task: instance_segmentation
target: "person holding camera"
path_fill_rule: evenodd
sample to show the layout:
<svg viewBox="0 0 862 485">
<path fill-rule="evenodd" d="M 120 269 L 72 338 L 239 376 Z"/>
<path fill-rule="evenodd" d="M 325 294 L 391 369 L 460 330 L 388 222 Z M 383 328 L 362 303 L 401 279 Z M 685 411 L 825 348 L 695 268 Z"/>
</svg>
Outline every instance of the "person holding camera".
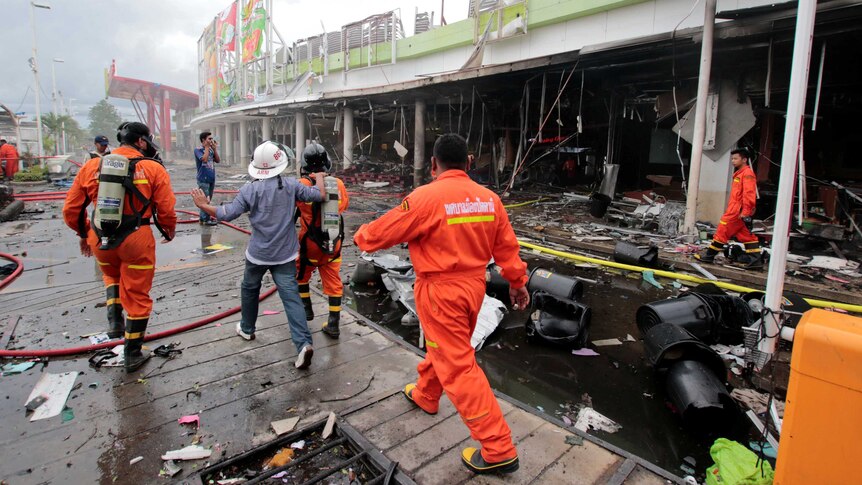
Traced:
<svg viewBox="0 0 862 485">
<path fill-rule="evenodd" d="M 214 192 L 216 174 L 215 172 L 214 163 L 220 163 L 220 157 L 217 150 L 218 143 L 214 139 L 211 132 L 205 131 L 198 136 L 202 145 L 194 150 L 197 172 L 197 185 L 206 195 L 210 201 Z M 218 224 L 217 219 L 211 217 L 201 209 L 199 223 L 213 226 Z"/>
</svg>

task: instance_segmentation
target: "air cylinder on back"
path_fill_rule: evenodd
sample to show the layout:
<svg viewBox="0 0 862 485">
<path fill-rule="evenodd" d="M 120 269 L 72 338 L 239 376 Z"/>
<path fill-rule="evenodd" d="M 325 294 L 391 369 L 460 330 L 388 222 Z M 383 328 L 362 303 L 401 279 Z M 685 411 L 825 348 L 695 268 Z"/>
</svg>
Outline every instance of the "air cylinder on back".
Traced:
<svg viewBox="0 0 862 485">
<path fill-rule="evenodd" d="M 123 204 L 126 190 L 122 183 L 123 179 L 128 176 L 129 166 L 130 161 L 125 157 L 112 154 L 102 158 L 99 179 L 96 207 L 94 211 L 93 223 L 95 227 L 101 234 L 101 244 L 103 248 L 107 247 L 109 237 L 113 235 L 122 221 Z"/>
</svg>

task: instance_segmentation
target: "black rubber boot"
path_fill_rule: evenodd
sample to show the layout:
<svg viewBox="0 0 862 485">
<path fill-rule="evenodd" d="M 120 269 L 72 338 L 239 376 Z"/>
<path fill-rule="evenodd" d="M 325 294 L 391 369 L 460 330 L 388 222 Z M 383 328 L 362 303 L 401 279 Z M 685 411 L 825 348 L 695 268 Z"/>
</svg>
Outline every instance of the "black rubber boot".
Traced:
<svg viewBox="0 0 862 485">
<path fill-rule="evenodd" d="M 519 466 L 519 460 L 517 456 L 511 459 L 493 463 L 486 462 L 482 456 L 480 450 L 469 446 L 462 451 L 462 461 L 468 469 L 477 474 L 492 474 L 490 473 L 507 474 L 512 473 L 518 470 Z"/>
<path fill-rule="evenodd" d="M 702 252 L 694 255 L 695 259 L 701 262 L 713 264 L 715 258 L 721 251 L 724 248 L 725 244 L 714 241 Z"/>
<path fill-rule="evenodd" d="M 142 350 L 143 341 L 148 322 L 148 318 L 142 319 L 128 319 L 127 326 L 127 330 L 125 334 L 124 359 L 124 364 L 126 372 L 130 373 L 140 368 L 151 356 L 149 353 Z"/>
<path fill-rule="evenodd" d="M 329 298 L 329 315 L 328 320 L 324 325 L 322 329 L 323 333 L 330 337 L 335 339 L 339 338 L 340 334 L 339 326 L 340 322 L 341 301 L 342 299 L 341 295 L 337 297 L 331 296 Z"/>
<path fill-rule="evenodd" d="M 310 321 L 314 319 L 314 315 L 310 293 L 310 288 L 309 284 L 299 284 L 299 293 L 302 300 L 306 316 L 307 321 Z"/>
<path fill-rule="evenodd" d="M 749 242 L 744 244 L 745 248 L 745 258 L 746 260 L 743 265 L 744 269 L 758 270 L 763 268 L 763 260 L 761 248 L 759 241 Z"/>
<path fill-rule="evenodd" d="M 107 334 L 110 339 L 115 339 L 122 338 L 125 332 L 125 328 L 122 304 L 119 299 L 119 285 L 111 285 L 106 288 L 106 302 L 108 325 L 108 330 Z"/>
</svg>

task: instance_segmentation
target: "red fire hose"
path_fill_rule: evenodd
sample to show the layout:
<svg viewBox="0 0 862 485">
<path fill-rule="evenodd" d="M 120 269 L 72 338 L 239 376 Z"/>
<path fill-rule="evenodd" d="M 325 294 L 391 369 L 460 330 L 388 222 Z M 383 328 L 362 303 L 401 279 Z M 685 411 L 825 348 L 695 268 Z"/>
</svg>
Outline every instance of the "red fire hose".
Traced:
<svg viewBox="0 0 862 485">
<path fill-rule="evenodd" d="M 4 278 L 0 283 L 0 290 L 6 286 L 13 281 L 22 273 L 23 269 L 23 262 L 18 258 L 12 255 L 4 253 L 0 253 L 0 258 L 4 258 L 17 264 L 17 268 L 9 275 Z"/>
<path fill-rule="evenodd" d="M 0 349 L 0 357 L 14 358 L 35 357 L 49 357 L 70 356 L 113 347 L 122 343 L 124 339 L 117 339 L 97 344 L 58 349 L 40 350 L 10 350 Z M 194 329 L 236 313 L 242 309 L 240 305 L 227 310 L 181 326 L 145 336 L 144 341 L 156 340 Z M 0 289 L 9 284 L 20 275 L 23 270 L 23 264 L 19 258 L 0 252 L 0 257 L 16 262 L 18 267 L 15 271 L 0 282 Z M 274 286 L 259 296 L 259 301 L 262 301 L 278 290 Z M 250 231 L 225 222 L 220 223 L 244 233 L 251 235 Z M 193 211 L 179 210 L 178 212 L 198 216 Z M 198 219 L 178 221 L 184 223 L 195 223 Z"/>
</svg>

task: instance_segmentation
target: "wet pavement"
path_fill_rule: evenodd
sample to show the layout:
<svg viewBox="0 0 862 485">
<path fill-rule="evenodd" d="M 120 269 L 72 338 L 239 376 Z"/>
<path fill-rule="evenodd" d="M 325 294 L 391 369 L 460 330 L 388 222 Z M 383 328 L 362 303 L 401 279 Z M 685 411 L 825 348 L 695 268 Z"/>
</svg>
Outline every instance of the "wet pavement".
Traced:
<svg viewBox="0 0 862 485">
<path fill-rule="evenodd" d="M 524 327 L 528 312 L 511 312 L 477 356 L 494 388 L 550 416 L 575 420 L 580 407 L 591 407 L 623 426 L 617 433 L 591 432 L 595 436 L 679 475 L 683 457 L 694 456 L 701 471 L 708 465 L 708 448 L 712 440 L 692 437 L 668 408 L 644 360 L 642 343 L 634 320 L 635 310 L 643 303 L 674 295 L 674 289 L 660 290 L 628 275 L 584 268 L 522 253 L 530 268 L 540 267 L 596 281 L 586 284 L 582 301 L 593 308 L 591 340 L 632 336 L 638 341 L 598 349 L 599 357 L 578 357 L 562 349 L 526 343 Z M 58 216 L 63 201 L 28 205 L 28 210 L 45 209 L 25 215 L 22 221 L 0 226 L 4 251 L 22 255 L 27 270 L 5 293 L 28 294 L 39 289 L 54 288 L 58 291 L 79 286 L 100 287 L 100 275 L 92 259 L 80 257 L 74 235 Z M 128 390 L 135 380 L 122 376 L 93 390 L 87 387 L 74 393 L 69 405 L 74 408 L 77 394 L 89 395 L 87 415 L 100 416 L 99 436 L 105 444 L 97 448 L 86 446 L 89 429 L 65 430 L 63 435 L 48 433 L 64 442 L 65 453 L 72 453 L 83 442 L 83 454 L 95 455 L 90 463 L 96 463 L 103 483 L 111 483 L 119 463 L 129 458 L 120 439 L 111 444 L 110 436 L 133 436 L 146 428 L 135 422 L 136 417 L 165 413 L 165 402 L 148 410 L 149 400 Z M 236 262 L 237 253 L 244 248 L 247 236 L 223 227 L 213 229 L 196 224 L 180 224 L 175 241 L 157 247 L 158 272 L 206 265 L 222 272 L 210 286 L 235 293 L 242 270 Z M 66 330 L 65 314 L 101 315 L 103 311 L 92 308 L 97 301 L 76 302 L 21 323 L 16 346 L 68 346 L 75 333 L 82 333 L 80 320 Z M 386 299 L 385 295 L 366 288 L 359 292 L 348 288 L 346 303 L 374 321 L 378 321 L 409 342 L 416 343 L 419 329 L 400 325 L 403 310 Z M 354 195 L 346 221 L 349 236 L 360 225 L 397 204 L 398 196 L 366 193 Z M 84 358 L 51 362 L 50 371 L 80 370 L 90 373 L 81 380 L 99 382 L 98 373 L 89 372 Z M 13 385 L 21 392 L 9 393 L 6 378 L 0 382 L 17 404 L 32 387 L 40 372 L 33 372 L 16 378 Z M 205 315 L 223 307 L 193 300 L 183 315 Z M 3 433 L 8 438 L 17 432 L 30 436 L 39 433 L 39 424 L 19 422 Z M 188 165 L 176 169 L 182 176 L 173 175 L 175 190 L 185 190 L 193 184 Z M 343 277 L 347 278 L 358 255 L 355 247 L 349 242 L 345 245 Z M 156 303 L 153 327 L 182 320 L 171 313 L 158 315 L 164 303 Z M 145 441 L 159 450 L 170 448 L 170 437 L 149 434 Z M 204 255 L 204 248 L 221 243 L 234 249 Z M 264 404 L 252 398 L 242 405 L 249 413 Z M 193 290 L 190 281 L 184 283 L 199 297 L 208 291 L 208 282 Z M 171 297 L 176 288 L 164 287 L 154 297 Z M 178 207 L 192 208 L 188 195 L 178 197 Z M 78 469 L 69 476 L 92 476 L 93 471 Z M 18 405 L 6 409 L 5 414 L 21 412 Z M 114 408 L 127 410 L 115 415 L 104 411 Z M 241 182 L 223 185 L 216 188 L 236 188 Z M 52 332 L 44 336 L 43 328 L 52 325 Z M 396 248 L 393 252 L 406 255 L 405 248 Z M 195 216 L 181 214 L 179 219 L 191 219 Z M 216 202 L 232 197 L 216 196 Z M 84 324 L 98 330 L 96 323 Z"/>
<path fill-rule="evenodd" d="M 664 393 L 645 360 L 643 346 L 634 316 L 641 304 L 673 296 L 676 291 L 671 284 L 662 291 L 642 281 L 639 274 L 613 274 L 602 270 L 578 268 L 573 265 L 524 255 L 529 268 L 541 267 L 564 274 L 598 281 L 585 284 L 584 293 L 579 301 L 590 306 L 593 312 L 590 340 L 619 338 L 623 344 L 594 348 L 600 355 L 595 357 L 575 356 L 566 349 L 527 342 L 525 327 L 530 312 L 510 312 L 476 355 L 491 384 L 495 389 L 558 419 L 565 417 L 574 422 L 581 407 L 591 407 L 623 426 L 617 433 L 590 430 L 591 434 L 672 472 L 682 475 L 683 458 L 690 456 L 696 460 L 699 470 L 712 463 L 707 452 L 714 438 L 698 437 L 682 427 L 680 419 L 669 408 Z M 378 321 L 413 345 L 418 342 L 418 327 L 401 325 L 404 310 L 385 296 L 387 291 L 363 286 L 350 288 L 348 303 L 368 318 Z M 625 341 L 628 334 L 637 341 Z"/>
</svg>

